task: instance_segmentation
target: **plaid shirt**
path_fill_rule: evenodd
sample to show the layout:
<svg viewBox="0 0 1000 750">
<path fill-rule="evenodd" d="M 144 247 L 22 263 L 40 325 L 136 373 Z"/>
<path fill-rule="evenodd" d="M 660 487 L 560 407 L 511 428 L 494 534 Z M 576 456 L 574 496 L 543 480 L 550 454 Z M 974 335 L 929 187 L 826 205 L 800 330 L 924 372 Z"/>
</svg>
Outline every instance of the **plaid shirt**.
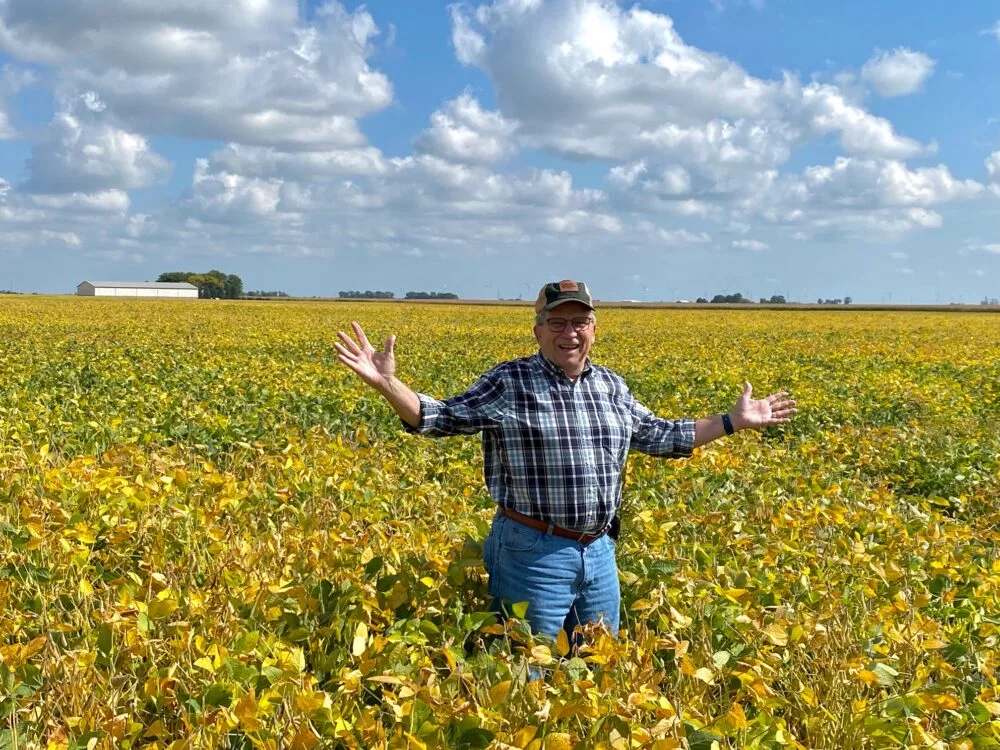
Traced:
<svg viewBox="0 0 1000 750">
<path fill-rule="evenodd" d="M 561 527 L 596 534 L 608 527 L 621 501 L 623 472 L 629 448 L 654 456 L 686 457 L 692 454 L 695 437 L 694 419 L 670 421 L 659 418 L 636 400 L 621 377 L 609 369 L 589 363 L 575 383 L 540 353 L 530 357 L 503 363 L 484 374 L 466 393 L 440 401 L 418 393 L 421 409 L 418 428 L 403 424 L 408 432 L 438 437 L 482 433 L 485 477 L 490 496 L 501 506 Z"/>
</svg>

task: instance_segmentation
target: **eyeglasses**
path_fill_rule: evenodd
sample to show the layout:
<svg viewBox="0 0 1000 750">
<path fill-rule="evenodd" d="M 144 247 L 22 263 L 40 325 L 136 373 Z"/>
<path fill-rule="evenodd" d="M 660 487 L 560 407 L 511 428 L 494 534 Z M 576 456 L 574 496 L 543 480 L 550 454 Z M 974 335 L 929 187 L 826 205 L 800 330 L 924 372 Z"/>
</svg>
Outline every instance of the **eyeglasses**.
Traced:
<svg viewBox="0 0 1000 750">
<path fill-rule="evenodd" d="M 589 317 L 582 317 L 569 320 L 561 318 L 549 318 L 545 321 L 549 328 L 553 332 L 564 332 L 569 324 L 576 331 L 585 331 L 595 320 Z"/>
</svg>

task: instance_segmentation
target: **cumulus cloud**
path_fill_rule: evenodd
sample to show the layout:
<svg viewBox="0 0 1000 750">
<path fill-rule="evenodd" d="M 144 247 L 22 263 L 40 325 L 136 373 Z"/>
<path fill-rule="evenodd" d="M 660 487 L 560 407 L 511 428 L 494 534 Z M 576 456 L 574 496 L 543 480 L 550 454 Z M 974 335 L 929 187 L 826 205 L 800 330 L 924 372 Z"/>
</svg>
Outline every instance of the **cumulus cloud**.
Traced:
<svg viewBox="0 0 1000 750">
<path fill-rule="evenodd" d="M 15 94 L 20 90 L 34 83 L 37 77 L 31 72 L 5 63 L 0 69 L 0 140 L 6 140 L 20 137 L 10 121 L 10 117 L 6 109 L 6 99 Z"/>
<path fill-rule="evenodd" d="M 751 251 L 758 252 L 770 249 L 770 246 L 764 242 L 756 240 L 736 240 L 731 243 L 734 248 L 750 250 Z"/>
<path fill-rule="evenodd" d="M 862 67 L 861 78 L 872 86 L 876 92 L 885 97 L 896 97 L 911 94 L 919 91 L 934 72 L 936 62 L 925 53 L 911 50 L 904 46 L 891 51 L 878 50 Z"/>
<path fill-rule="evenodd" d="M 506 119 L 499 112 L 483 110 L 479 102 L 467 91 L 431 116 L 432 127 L 417 137 L 414 144 L 418 152 L 431 154 L 451 161 L 471 163 L 493 163 L 498 162 L 514 154 L 517 148 L 512 138 L 519 124 Z"/>
<path fill-rule="evenodd" d="M 549 149 L 574 158 L 593 158 L 629 161 L 645 156 L 728 170 L 777 166 L 788 160 L 793 148 L 830 133 L 838 133 L 843 149 L 853 154 L 906 158 L 932 149 L 897 134 L 889 121 L 872 115 L 834 84 L 802 84 L 790 72 L 775 81 L 756 78 L 730 59 L 686 44 L 669 17 L 634 6 L 626 10 L 609 0 L 496 0 L 491 4 L 452 7 L 452 41 L 460 61 L 486 71 L 496 87 L 501 113 L 519 121 L 522 144 Z"/>
<path fill-rule="evenodd" d="M 985 160 L 985 165 L 987 173 L 992 180 L 1000 182 L 1000 151 L 995 151 Z"/>
<path fill-rule="evenodd" d="M 169 162 L 151 149 L 143 136 L 122 130 L 113 124 L 99 98 L 91 92 L 56 115 L 43 136 L 33 147 L 27 166 L 30 175 L 23 189 L 31 192 L 52 193 L 97 192 L 115 189 L 129 189 L 148 186 L 165 177 L 171 168 Z"/>
<path fill-rule="evenodd" d="M 982 33 L 994 36 L 1000 42 L 1000 20 L 998 20 L 994 26 L 990 28 L 983 31 Z"/>
<path fill-rule="evenodd" d="M 882 161 L 840 157 L 830 166 L 816 166 L 805 169 L 803 180 L 811 195 L 827 203 L 842 206 L 926 206 L 977 197 L 984 191 L 984 186 L 972 180 L 957 180 L 945 165 L 910 170 L 901 162 L 893 160 Z"/>
<path fill-rule="evenodd" d="M 97 92 L 129 129 L 292 149 L 357 147 L 365 142 L 355 119 L 386 107 L 394 96 L 387 77 L 368 66 L 372 40 L 379 32 L 370 14 L 363 8 L 351 13 L 336 1 L 318 7 L 310 24 L 301 23 L 296 0 L 233 0 L 227 3 L 149 2 L 134 0 L 7 0 L 0 8 L 0 49 L 18 59 L 68 64 L 63 70 L 66 86 Z"/>
</svg>

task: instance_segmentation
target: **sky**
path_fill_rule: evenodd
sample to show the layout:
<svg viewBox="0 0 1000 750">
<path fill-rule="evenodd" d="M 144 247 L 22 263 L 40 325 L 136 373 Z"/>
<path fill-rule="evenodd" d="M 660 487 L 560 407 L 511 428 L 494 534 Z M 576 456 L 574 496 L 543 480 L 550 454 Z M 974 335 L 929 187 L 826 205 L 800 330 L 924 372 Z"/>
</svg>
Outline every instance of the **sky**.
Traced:
<svg viewBox="0 0 1000 750">
<path fill-rule="evenodd" d="M 816 3 L 787 0 L 497 0 L 490 2 L 241 0 L 0 0 L 0 290 L 71 294 L 82 280 L 153 281 L 161 272 L 219 270 L 240 275 L 247 290 L 281 290 L 294 296 L 336 296 L 341 290 L 442 291 L 479 299 L 533 297 L 546 280 L 586 280 L 597 299 L 675 300 L 739 292 L 753 299 L 779 294 L 796 301 L 843 298 L 872 303 L 972 303 L 1000 295 L 1000 7 L 984 2 L 942 4 L 936 0 Z"/>
</svg>

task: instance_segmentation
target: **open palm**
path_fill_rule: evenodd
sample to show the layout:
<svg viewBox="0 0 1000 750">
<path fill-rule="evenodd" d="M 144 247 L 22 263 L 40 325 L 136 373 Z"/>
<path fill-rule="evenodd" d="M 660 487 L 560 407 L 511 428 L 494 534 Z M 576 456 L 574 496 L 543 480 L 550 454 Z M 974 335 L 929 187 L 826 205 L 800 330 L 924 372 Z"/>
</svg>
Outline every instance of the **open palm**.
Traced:
<svg viewBox="0 0 1000 750">
<path fill-rule="evenodd" d="M 342 331 L 337 331 L 342 343 L 334 343 L 340 361 L 355 372 L 366 384 L 377 388 L 385 385 L 395 376 L 395 364 L 394 351 L 395 336 L 389 336 L 382 351 L 374 350 L 360 325 L 352 320 L 352 325 L 357 341 Z"/>
<path fill-rule="evenodd" d="M 795 408 L 796 402 L 788 397 L 788 393 L 782 391 L 757 400 L 751 398 L 752 392 L 752 385 L 747 382 L 741 395 L 730 413 L 731 418 L 736 426 L 740 429 L 760 429 L 769 425 L 789 423 L 792 415 L 798 412 Z"/>
</svg>

